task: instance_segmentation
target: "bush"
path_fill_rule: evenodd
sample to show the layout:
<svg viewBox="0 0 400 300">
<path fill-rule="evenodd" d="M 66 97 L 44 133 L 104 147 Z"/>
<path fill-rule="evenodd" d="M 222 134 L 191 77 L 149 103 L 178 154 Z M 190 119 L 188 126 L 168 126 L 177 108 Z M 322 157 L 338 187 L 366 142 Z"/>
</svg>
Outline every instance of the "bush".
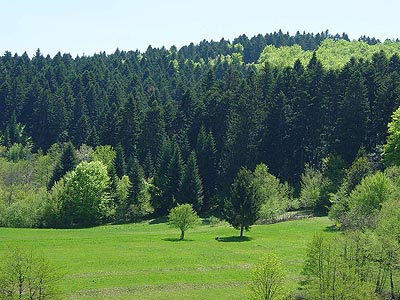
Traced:
<svg viewBox="0 0 400 300">
<path fill-rule="evenodd" d="M 34 190 L 27 191 L 26 188 L 23 190 L 17 190 L 15 198 L 19 200 L 14 202 L 8 207 L 3 201 L 0 207 L 0 226 L 21 228 L 23 227 L 28 228 L 41 227 L 45 212 L 47 194 L 45 189 L 43 188 L 36 191 Z"/>
</svg>

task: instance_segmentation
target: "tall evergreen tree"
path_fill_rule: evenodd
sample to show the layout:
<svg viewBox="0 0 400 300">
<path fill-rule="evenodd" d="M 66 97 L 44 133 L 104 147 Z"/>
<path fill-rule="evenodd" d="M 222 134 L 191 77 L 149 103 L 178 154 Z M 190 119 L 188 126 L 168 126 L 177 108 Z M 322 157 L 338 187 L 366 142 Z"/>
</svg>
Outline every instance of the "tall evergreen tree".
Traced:
<svg viewBox="0 0 400 300">
<path fill-rule="evenodd" d="M 174 142 L 172 155 L 167 168 L 167 175 L 164 193 L 162 198 L 161 209 L 165 215 L 176 203 L 180 203 L 182 199 L 181 194 L 181 190 L 184 173 L 184 164 L 181 156 L 181 152 L 178 145 Z"/>
<path fill-rule="evenodd" d="M 144 173 L 142 168 L 137 158 L 136 157 L 132 157 L 129 168 L 128 175 L 131 182 L 131 185 L 129 193 L 129 203 L 132 204 L 137 204 L 139 200 L 138 201 L 140 193 L 143 189 L 144 183 L 143 184 Z"/>
<path fill-rule="evenodd" d="M 201 210 L 203 202 L 203 187 L 201 179 L 199 173 L 197 163 L 196 155 L 194 151 L 192 151 L 188 159 L 186 166 L 185 171 L 182 182 L 181 191 L 181 202 L 191 204 L 194 209 L 198 212 Z"/>
<path fill-rule="evenodd" d="M 348 163 L 352 162 L 361 146 L 365 146 L 367 138 L 369 119 L 369 111 L 370 109 L 367 96 L 367 90 L 365 84 L 365 80 L 360 70 L 356 69 L 352 73 L 345 90 L 343 100 L 340 106 L 340 110 L 337 127 L 338 131 L 337 135 L 338 141 L 336 148 L 340 156 Z"/>
<path fill-rule="evenodd" d="M 164 202 L 164 195 L 167 187 L 168 177 L 168 167 L 173 155 L 173 145 L 169 140 L 165 140 L 162 145 L 160 153 L 157 164 L 155 177 L 154 179 L 154 183 L 157 188 L 157 193 L 154 194 L 152 198 L 152 206 L 154 207 L 156 215 L 160 216 L 166 213 L 163 202 Z"/>
<path fill-rule="evenodd" d="M 123 147 L 125 152 L 128 156 L 136 154 L 137 150 L 137 146 L 139 138 L 140 133 L 139 118 L 139 114 L 137 102 L 130 95 L 120 111 L 121 115 L 119 129 L 120 130 L 119 135 L 119 139 Z"/>
<path fill-rule="evenodd" d="M 165 130 L 165 125 L 163 115 L 163 111 L 156 100 L 151 105 L 146 112 L 144 120 L 142 126 L 142 130 L 141 134 L 139 138 L 140 142 L 139 143 L 141 159 L 145 160 L 144 159 L 149 150 L 153 159 L 158 157 L 166 135 Z"/>
<path fill-rule="evenodd" d="M 146 178 L 151 178 L 155 176 L 155 168 L 153 160 L 151 156 L 151 154 L 149 150 L 147 154 L 143 163 L 143 167 L 144 173 Z"/>
<path fill-rule="evenodd" d="M 216 190 L 217 170 L 217 166 L 216 147 L 213 135 L 211 131 L 208 134 L 205 130 L 204 125 L 200 129 L 197 139 L 196 149 L 197 159 L 200 177 L 203 184 L 204 190 L 203 195 L 204 193 L 202 212 L 209 212 L 213 207 L 212 198 L 215 194 Z"/>
<path fill-rule="evenodd" d="M 257 219 L 261 203 L 261 200 L 255 184 L 254 183 L 254 176 L 249 170 L 242 168 L 238 173 L 232 185 L 229 200 L 226 201 L 224 211 L 225 219 L 235 228 L 240 230 L 240 237 L 243 237 L 243 233 L 244 229 L 249 230 L 250 226 L 254 224 Z"/>
</svg>

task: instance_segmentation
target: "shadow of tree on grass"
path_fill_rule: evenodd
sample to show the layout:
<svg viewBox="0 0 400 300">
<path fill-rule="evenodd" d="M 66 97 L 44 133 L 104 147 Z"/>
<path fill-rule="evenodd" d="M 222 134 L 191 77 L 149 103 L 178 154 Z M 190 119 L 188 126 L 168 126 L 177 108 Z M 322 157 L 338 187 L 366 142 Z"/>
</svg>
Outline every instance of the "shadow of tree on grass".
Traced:
<svg viewBox="0 0 400 300">
<path fill-rule="evenodd" d="M 182 240 L 178 238 L 164 238 L 161 240 L 171 242 L 191 242 L 194 240 L 188 239 L 184 239 Z"/>
<path fill-rule="evenodd" d="M 245 242 L 253 240 L 253 238 L 245 236 L 241 237 L 237 236 L 232 236 L 228 237 L 216 237 L 215 240 L 219 242 Z"/>
</svg>

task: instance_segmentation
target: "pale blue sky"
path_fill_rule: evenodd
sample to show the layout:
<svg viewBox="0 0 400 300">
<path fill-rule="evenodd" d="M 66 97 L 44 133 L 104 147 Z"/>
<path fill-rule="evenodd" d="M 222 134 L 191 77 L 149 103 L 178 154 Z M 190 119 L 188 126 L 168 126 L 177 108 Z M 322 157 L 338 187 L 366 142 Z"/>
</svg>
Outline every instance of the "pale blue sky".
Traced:
<svg viewBox="0 0 400 300">
<path fill-rule="evenodd" d="M 312 0 L 244 0 L 240 1 L 234 0 L 227 1 L 207 0 L 195 1 L 183 0 L 58 0 L 0 0 L 0 54 L 7 50 L 21 54 L 26 50 L 30 56 L 40 47 L 42 53 L 53 55 L 59 51 L 65 53 L 90 55 L 103 51 L 113 53 L 117 47 L 122 50 L 145 50 L 149 44 L 156 47 L 176 45 L 178 48 L 191 42 L 197 43 L 204 39 L 211 40 L 232 39 L 244 33 L 250 37 L 259 33 L 263 34 L 281 30 L 294 34 L 297 30 L 317 33 L 327 29 L 332 33 L 348 33 L 351 39 L 356 39 L 364 34 L 382 39 L 400 38 L 400 1 L 396 0 L 373 1 L 369 0 L 338 0 L 334 1 Z"/>
</svg>

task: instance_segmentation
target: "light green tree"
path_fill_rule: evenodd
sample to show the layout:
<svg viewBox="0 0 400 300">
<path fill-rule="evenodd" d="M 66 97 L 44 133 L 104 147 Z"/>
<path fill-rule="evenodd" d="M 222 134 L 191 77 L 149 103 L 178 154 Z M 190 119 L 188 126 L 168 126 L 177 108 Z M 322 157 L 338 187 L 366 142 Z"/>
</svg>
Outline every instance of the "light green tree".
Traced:
<svg viewBox="0 0 400 300">
<path fill-rule="evenodd" d="M 357 228 L 361 228 L 374 227 L 376 224 L 377 217 L 382 204 L 393 197 L 395 190 L 392 182 L 385 173 L 377 172 L 375 174 L 364 177 L 361 182 L 349 195 L 348 202 L 349 211 L 346 218 L 346 224 L 342 224 L 346 227 Z"/>
<path fill-rule="evenodd" d="M 319 201 L 321 197 L 322 188 L 324 183 L 324 179 L 322 173 L 318 170 L 308 165 L 306 165 L 304 173 L 301 176 L 301 189 L 299 201 L 301 207 L 314 209 L 314 208 Z"/>
<path fill-rule="evenodd" d="M 65 184 L 60 196 L 61 198 L 61 213 L 64 224 L 68 226 L 86 226 L 100 223 L 105 220 L 110 219 L 114 213 L 113 209 L 109 201 L 109 196 L 107 192 L 110 182 L 106 167 L 102 162 L 98 161 L 87 162 L 83 161 L 71 172 L 65 176 Z"/>
<path fill-rule="evenodd" d="M 196 225 L 200 223 L 200 219 L 195 211 L 193 210 L 192 205 L 188 204 L 178 205 L 170 210 L 168 218 L 170 227 L 179 228 L 181 232 L 180 240 L 183 240 L 185 236 L 185 232 L 189 229 Z"/>
<path fill-rule="evenodd" d="M 382 208 L 380 212 L 377 229 L 376 231 L 382 244 L 383 256 L 383 264 L 384 270 L 388 271 L 389 277 L 390 289 L 391 295 L 391 299 L 395 299 L 395 288 L 394 271 L 400 269 L 400 203 L 397 199 L 395 200 L 389 200 L 382 204 Z"/>
<path fill-rule="evenodd" d="M 307 255 L 303 271 L 306 296 L 306 299 L 314 300 L 333 299 L 354 300 L 375 299 L 373 290 L 374 286 L 371 282 L 366 281 L 361 277 L 364 272 L 360 272 L 361 265 L 359 261 L 354 260 L 347 252 L 355 252 L 350 249 L 354 248 L 350 243 L 350 241 L 338 238 L 331 240 L 317 233 L 308 246 Z"/>
<path fill-rule="evenodd" d="M 93 161 L 101 161 L 106 167 L 108 171 L 112 170 L 114 167 L 114 162 L 116 157 L 116 153 L 114 149 L 109 145 L 103 145 L 101 146 L 97 146 L 94 151 L 91 155 Z"/>
<path fill-rule="evenodd" d="M 400 165 L 400 106 L 392 113 L 391 120 L 388 124 L 387 138 L 387 142 L 383 148 L 383 163 L 387 166 L 396 165 Z"/>
<path fill-rule="evenodd" d="M 280 260 L 273 254 L 269 254 L 256 265 L 252 273 L 252 278 L 250 287 L 251 291 L 251 299 L 256 300 L 272 300 L 285 299 L 286 293 L 284 287 L 285 277 L 284 272 L 282 268 Z"/>
<path fill-rule="evenodd" d="M 259 216 L 261 220 L 270 222 L 275 221 L 289 209 L 296 206 L 292 199 L 292 192 L 287 183 L 281 183 L 278 178 L 277 178 L 268 172 L 268 167 L 264 164 L 259 164 L 253 173 L 254 177 L 254 183 L 258 190 L 260 194 L 262 201 Z"/>
</svg>

